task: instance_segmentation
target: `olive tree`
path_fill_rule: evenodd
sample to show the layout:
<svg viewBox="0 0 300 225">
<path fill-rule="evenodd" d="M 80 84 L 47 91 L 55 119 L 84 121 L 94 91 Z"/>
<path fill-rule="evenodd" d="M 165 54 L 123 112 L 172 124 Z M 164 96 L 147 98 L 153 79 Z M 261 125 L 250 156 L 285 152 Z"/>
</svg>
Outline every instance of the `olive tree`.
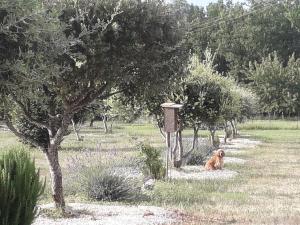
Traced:
<svg viewBox="0 0 300 225">
<path fill-rule="evenodd" d="M 118 93 L 123 93 L 127 96 L 134 95 L 144 95 L 147 91 L 160 92 L 176 72 L 177 68 L 173 66 L 180 58 L 180 34 L 177 30 L 176 21 L 166 5 L 160 1 L 141 1 L 137 0 L 119 1 L 115 0 L 93 1 L 83 1 L 67 2 L 61 1 L 51 5 L 44 5 L 44 11 L 37 11 L 26 20 L 22 18 L 13 10 L 6 10 L 5 15 L 1 22 L 7 23 L 8 30 L 0 30 L 1 44 L 4 38 L 13 41 L 13 45 L 1 45 L 5 50 L 6 54 L 1 59 L 1 68 L 5 67 L 7 70 L 1 72 L 1 105 L 8 128 L 19 138 L 42 150 L 48 160 L 52 184 L 52 194 L 56 207 L 64 208 L 65 204 L 63 193 L 62 174 L 59 162 L 58 151 L 74 115 L 97 99 L 105 99 Z M 23 124 L 20 118 L 32 127 L 42 133 L 44 138 L 40 139 L 30 133 L 18 129 L 18 124 Z M 24 29 L 20 29 L 15 23 L 6 22 L 22 20 L 24 24 Z M 7 58 L 13 49 L 15 54 Z"/>
</svg>

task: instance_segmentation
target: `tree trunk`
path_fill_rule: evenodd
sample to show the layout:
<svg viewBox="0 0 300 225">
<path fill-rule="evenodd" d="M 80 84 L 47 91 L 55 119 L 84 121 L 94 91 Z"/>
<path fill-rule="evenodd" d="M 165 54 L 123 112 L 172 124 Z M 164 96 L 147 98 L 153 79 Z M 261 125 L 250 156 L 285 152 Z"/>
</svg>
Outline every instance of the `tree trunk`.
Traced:
<svg viewBox="0 0 300 225">
<path fill-rule="evenodd" d="M 178 145 L 178 132 L 179 132 L 178 130 L 175 134 L 175 136 L 173 148 L 171 152 L 170 159 L 171 157 L 171 160 L 175 161 L 177 153 Z"/>
<path fill-rule="evenodd" d="M 198 136 L 199 138 L 198 134 L 199 128 L 198 126 L 194 126 L 193 129 L 194 132 L 193 137 L 193 141 L 192 146 L 187 153 L 185 153 L 182 157 L 183 159 L 187 159 L 193 151 L 196 146 L 198 143 Z M 181 145 L 182 143 L 182 137 L 180 137 L 181 141 Z M 181 133 L 180 134 L 181 136 Z"/>
<path fill-rule="evenodd" d="M 88 126 L 93 127 L 94 119 L 91 119 L 90 124 L 90 125 Z"/>
<path fill-rule="evenodd" d="M 182 133 L 180 129 L 178 132 L 177 138 L 178 144 L 178 151 L 175 152 L 178 154 L 174 155 L 174 167 L 179 168 L 182 166 L 183 158 L 183 150 L 182 137 Z"/>
<path fill-rule="evenodd" d="M 82 139 L 79 134 L 79 132 L 80 128 L 77 128 L 75 123 L 73 119 L 71 120 L 72 122 L 73 130 L 74 130 L 77 140 L 78 141 L 82 141 Z"/>
<path fill-rule="evenodd" d="M 299 129 L 299 112 L 297 115 L 297 129 Z"/>
<path fill-rule="evenodd" d="M 225 132 L 224 139 L 224 143 L 226 144 L 227 143 L 228 133 L 228 129 L 227 122 L 225 122 L 224 125 Z"/>
<path fill-rule="evenodd" d="M 166 136 L 161 127 L 159 127 L 159 129 L 160 133 L 164 140 L 165 138 L 166 140 Z"/>
<path fill-rule="evenodd" d="M 105 114 L 103 117 L 103 122 L 105 133 L 106 133 L 110 132 L 108 130 L 107 121 L 107 117 Z"/>
<path fill-rule="evenodd" d="M 198 146 L 198 134 L 199 128 L 195 126 L 193 128 L 193 132 L 194 136 L 193 137 L 192 149 L 193 151 L 196 146 L 197 144 Z"/>
<path fill-rule="evenodd" d="M 211 135 L 211 144 L 215 147 L 220 147 L 216 145 L 215 135 L 216 129 L 213 127 L 212 126 L 209 130 Z"/>
<path fill-rule="evenodd" d="M 65 202 L 63 192 L 62 173 L 58 157 L 58 145 L 56 144 L 50 144 L 49 148 L 45 151 L 46 157 L 49 165 L 51 181 L 52 196 L 56 207 L 64 210 L 65 204 Z"/>
<path fill-rule="evenodd" d="M 230 120 L 230 122 L 232 129 L 233 137 L 236 137 L 237 136 L 237 132 L 235 124 L 233 120 Z"/>
<path fill-rule="evenodd" d="M 237 119 L 234 119 L 233 123 L 234 122 L 235 135 L 238 136 L 239 134 L 237 126 Z"/>
</svg>

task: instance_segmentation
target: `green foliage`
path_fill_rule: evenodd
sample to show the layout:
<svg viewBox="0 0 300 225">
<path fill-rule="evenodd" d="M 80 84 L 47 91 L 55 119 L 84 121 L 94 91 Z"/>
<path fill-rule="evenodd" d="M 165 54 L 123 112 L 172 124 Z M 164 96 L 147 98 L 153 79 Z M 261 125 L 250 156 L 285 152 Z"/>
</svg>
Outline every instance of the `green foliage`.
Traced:
<svg viewBox="0 0 300 225">
<path fill-rule="evenodd" d="M 239 87 L 234 80 L 222 76 L 213 69 L 213 56 L 208 49 L 206 52 L 206 60 L 201 63 L 197 56 L 193 56 L 190 65 L 190 74 L 183 82 L 183 88 L 178 90 L 176 94 L 176 100 L 184 104 L 184 107 L 182 111 L 182 117 L 185 124 L 194 127 L 198 127 L 202 124 L 210 129 L 214 129 L 225 122 L 232 120 L 240 116 L 242 108 L 242 97 L 240 92 L 242 92 L 243 88 Z"/>
<path fill-rule="evenodd" d="M 267 57 L 263 58 L 261 63 L 255 63 L 251 66 L 250 75 L 253 80 L 252 88 L 253 88 L 259 98 L 259 103 L 261 112 L 266 113 L 274 113 L 288 115 L 295 115 L 299 112 L 300 106 L 300 73 L 299 68 L 300 64 L 300 60 L 296 59 L 294 55 L 291 56 L 288 61 L 285 67 L 283 63 L 279 58 L 275 52 Z"/>
<path fill-rule="evenodd" d="M 36 214 L 36 206 L 38 199 L 43 193 L 45 184 L 40 181 L 39 171 L 36 171 L 34 161 L 31 160 L 29 155 L 22 150 L 12 149 L 8 152 L 0 157 L 0 225 L 31 225 Z"/>
<path fill-rule="evenodd" d="M 160 179 L 164 178 L 165 174 L 165 168 L 161 159 L 161 151 L 151 146 L 146 144 L 142 144 L 140 147 L 141 153 L 141 155 L 143 159 L 144 168 L 144 172 L 146 176 L 151 176 L 155 179 Z"/>
<path fill-rule="evenodd" d="M 105 169 L 100 171 L 94 168 L 93 168 L 88 175 L 87 186 L 87 190 L 86 190 L 88 197 L 94 200 L 103 201 L 130 201 L 138 199 L 141 192 L 137 182 L 132 179 L 123 177 L 112 172 L 109 172 Z"/>
<path fill-rule="evenodd" d="M 270 0 L 266 1 L 248 1 L 246 8 L 242 3 L 235 3 L 232 1 L 220 1 L 210 4 L 207 8 L 206 17 L 195 19 L 192 23 L 193 32 L 189 37 L 193 49 L 197 52 L 199 56 L 203 57 L 205 49 L 209 46 L 216 54 L 214 61 L 217 71 L 224 75 L 230 75 L 236 78 L 239 82 L 248 83 L 251 81 L 247 76 L 247 71 L 249 67 L 249 62 L 259 61 L 274 51 L 277 51 L 279 55 L 286 63 L 290 55 L 295 54 L 296 58 L 300 56 L 300 47 L 298 41 L 300 37 L 299 30 L 296 25 L 299 21 L 299 2 L 295 1 L 275 0 Z"/>
<path fill-rule="evenodd" d="M 96 163 L 94 162 L 88 167 L 82 165 L 82 162 L 77 162 L 77 165 L 73 165 L 75 171 L 69 173 L 69 177 L 65 180 L 65 188 L 67 193 L 72 195 L 77 194 L 82 195 L 90 199 L 100 201 L 128 201 L 137 200 L 142 197 L 141 192 L 141 185 L 138 180 L 127 176 L 125 173 L 122 173 L 122 168 L 112 164 L 113 163 L 103 165 L 103 162 L 97 161 Z"/>
</svg>

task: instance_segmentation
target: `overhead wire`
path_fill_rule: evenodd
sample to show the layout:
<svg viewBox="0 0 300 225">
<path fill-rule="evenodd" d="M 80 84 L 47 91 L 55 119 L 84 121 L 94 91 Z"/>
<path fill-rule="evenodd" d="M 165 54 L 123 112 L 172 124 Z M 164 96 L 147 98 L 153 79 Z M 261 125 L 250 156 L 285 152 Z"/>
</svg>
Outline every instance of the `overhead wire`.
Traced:
<svg viewBox="0 0 300 225">
<path fill-rule="evenodd" d="M 263 5 L 265 6 L 259 9 L 255 9 L 239 16 L 237 17 L 233 17 L 229 16 L 220 18 L 216 20 L 207 22 L 206 23 L 202 23 L 201 26 L 192 26 L 189 32 L 201 30 L 209 28 L 219 24 L 222 22 L 234 21 L 244 17 L 248 16 L 252 14 L 261 13 L 269 9 L 275 5 L 271 3 L 265 5 Z"/>
</svg>

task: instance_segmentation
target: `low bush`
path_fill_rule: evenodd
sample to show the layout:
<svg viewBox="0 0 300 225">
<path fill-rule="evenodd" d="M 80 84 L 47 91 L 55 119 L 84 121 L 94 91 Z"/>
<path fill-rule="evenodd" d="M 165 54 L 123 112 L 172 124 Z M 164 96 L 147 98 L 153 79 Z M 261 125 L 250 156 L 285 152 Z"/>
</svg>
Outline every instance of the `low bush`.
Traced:
<svg viewBox="0 0 300 225">
<path fill-rule="evenodd" d="M 89 198 L 96 200 L 111 201 L 129 201 L 137 199 L 139 197 L 140 189 L 138 186 L 137 182 L 132 179 L 123 177 L 113 173 L 113 172 L 105 170 L 99 171 L 93 169 L 89 175 L 87 182 L 87 187 L 86 191 Z"/>
<path fill-rule="evenodd" d="M 205 160 L 205 156 L 204 153 L 196 150 L 192 152 L 187 161 L 187 165 L 203 165 Z"/>
<path fill-rule="evenodd" d="M 44 191 L 45 183 L 40 181 L 39 171 L 36 171 L 35 164 L 28 154 L 22 150 L 13 149 L 0 157 L 0 225 L 30 225 L 33 221 L 36 214 L 36 206 L 38 199 Z"/>
<path fill-rule="evenodd" d="M 141 159 L 142 157 L 144 175 L 146 176 L 150 176 L 155 179 L 161 179 L 165 177 L 166 170 L 163 164 L 163 160 L 161 158 L 161 151 L 149 145 L 142 144 L 140 147 L 141 153 Z"/>
<path fill-rule="evenodd" d="M 209 141 L 204 141 L 206 142 L 199 143 L 193 151 L 189 156 L 187 159 L 186 164 L 189 165 L 203 165 L 205 162 L 207 156 L 214 150 L 215 150 L 215 147 L 210 144 Z"/>
<path fill-rule="evenodd" d="M 138 200 L 142 197 L 141 190 L 142 182 L 140 182 L 130 174 L 132 172 L 131 169 L 135 171 L 134 167 L 129 167 L 128 163 L 132 160 L 131 159 L 123 158 L 124 165 L 121 164 L 122 157 L 117 154 L 110 154 L 105 157 L 101 154 L 91 154 L 87 153 L 84 158 L 78 157 L 73 157 L 67 171 L 67 175 L 65 181 L 65 190 L 68 195 L 76 195 L 80 194 L 92 200 L 105 201 L 127 201 Z"/>
</svg>

